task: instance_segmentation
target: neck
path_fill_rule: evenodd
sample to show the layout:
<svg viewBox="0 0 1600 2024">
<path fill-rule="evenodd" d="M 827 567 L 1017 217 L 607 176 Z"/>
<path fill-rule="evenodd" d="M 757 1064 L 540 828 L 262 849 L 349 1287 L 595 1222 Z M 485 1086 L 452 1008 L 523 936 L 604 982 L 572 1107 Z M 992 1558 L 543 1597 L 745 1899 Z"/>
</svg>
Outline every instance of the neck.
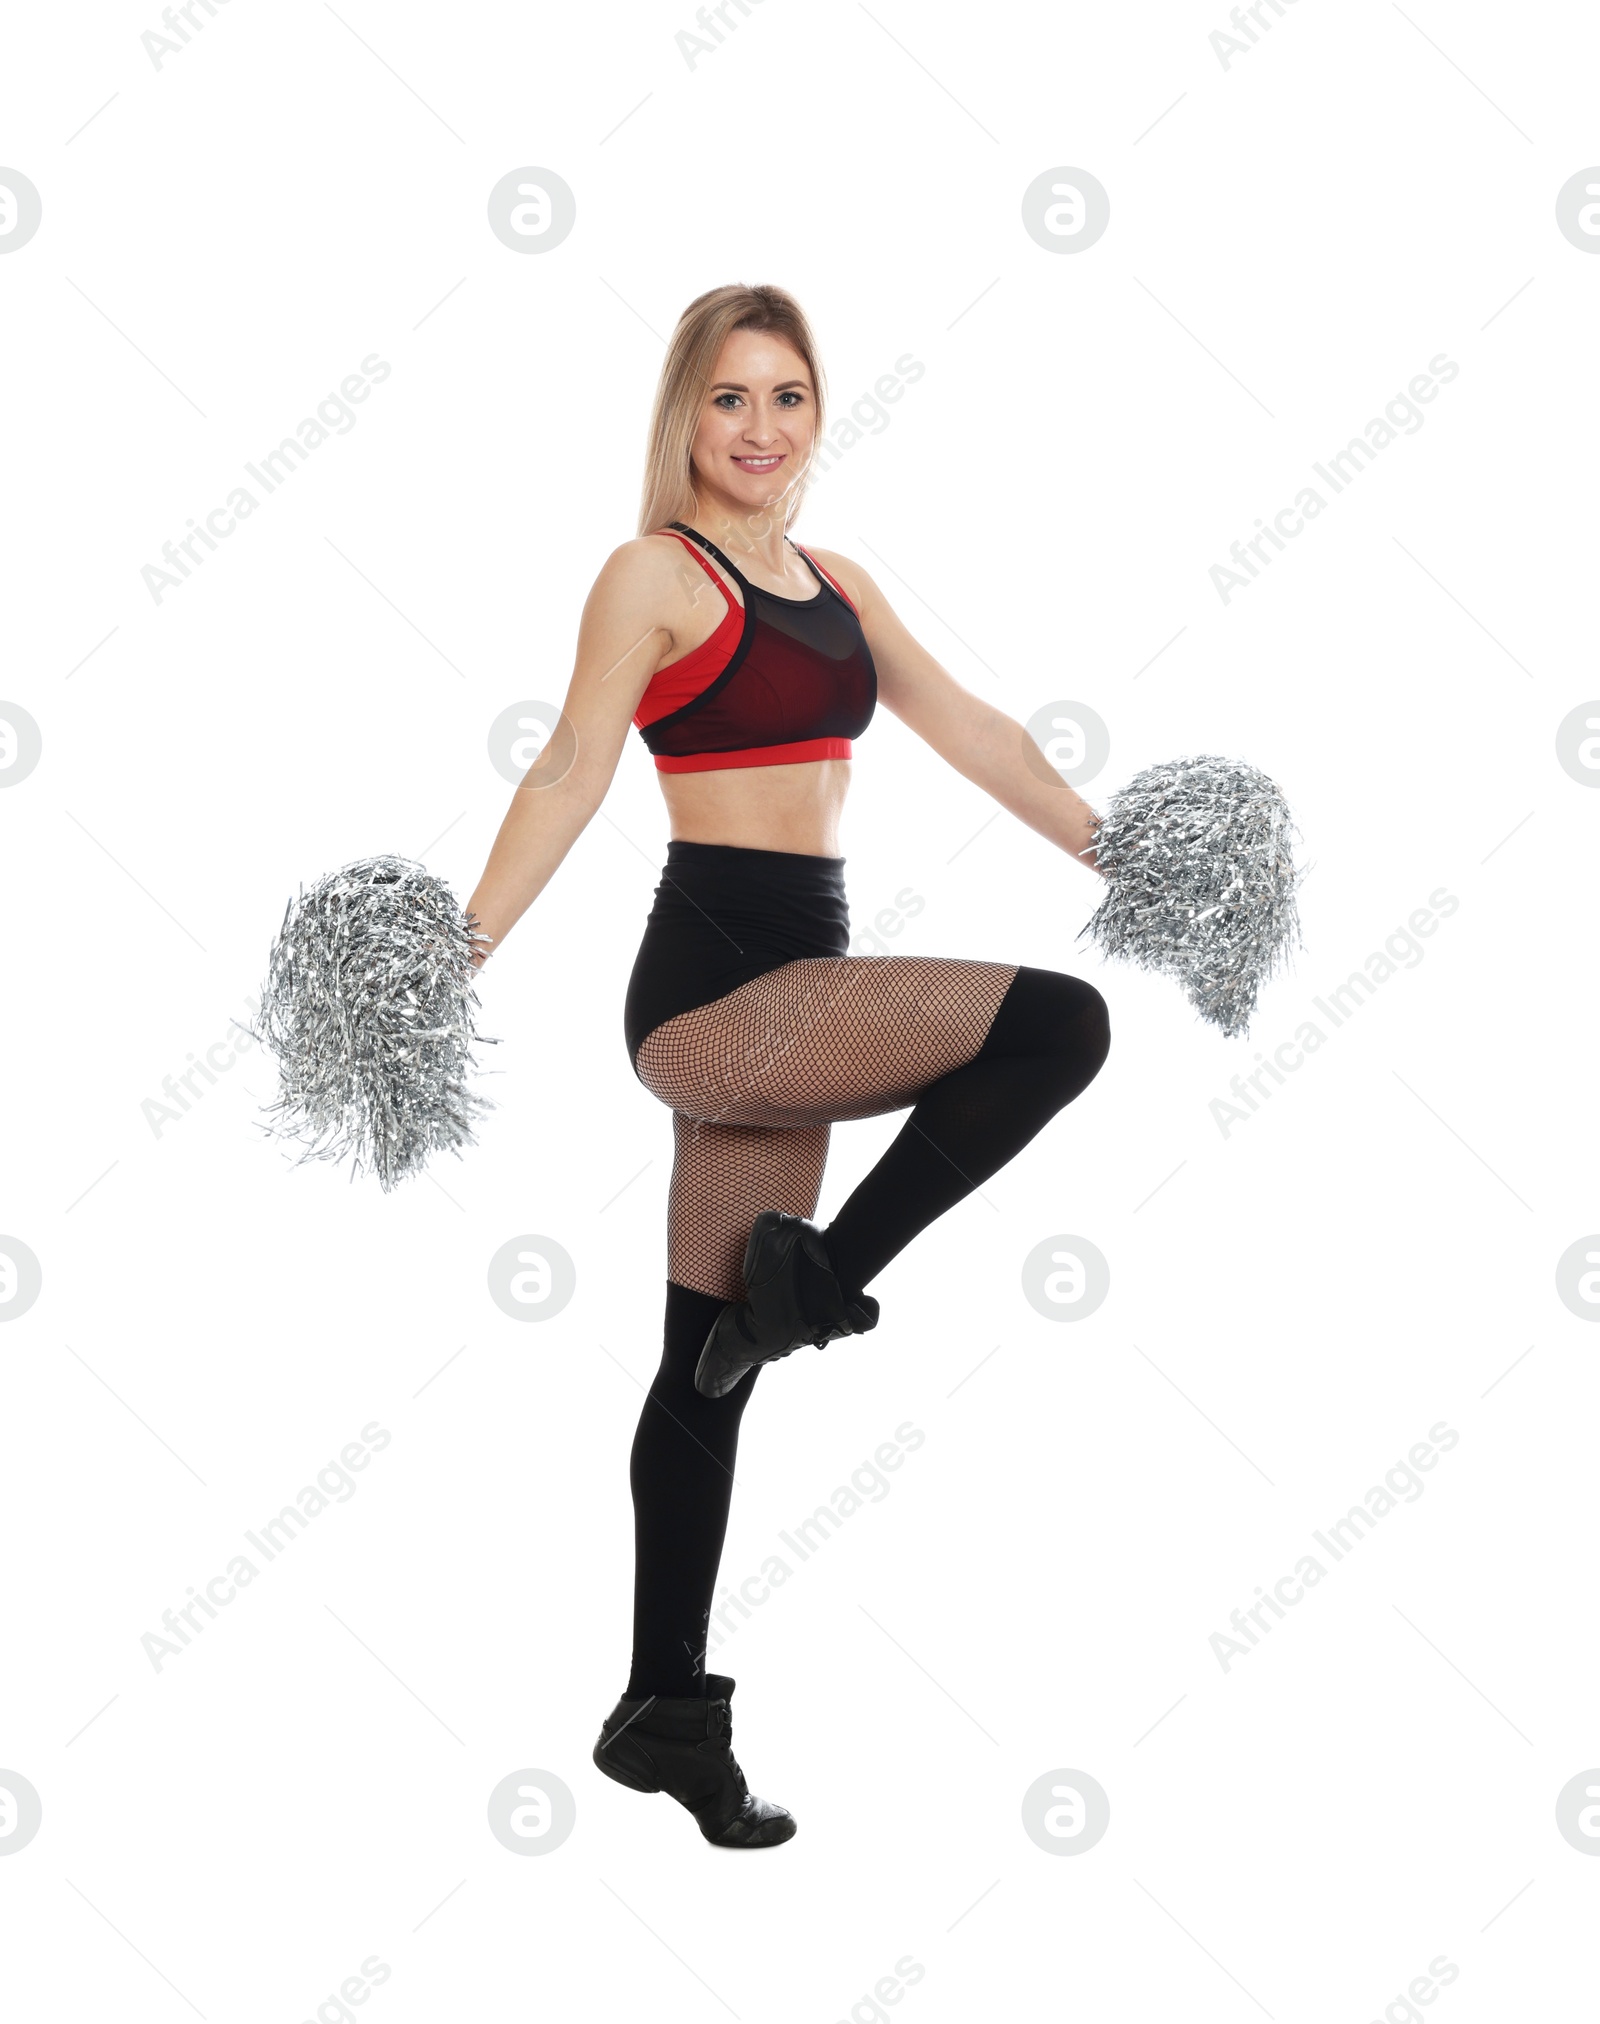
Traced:
<svg viewBox="0 0 1600 2024">
<path fill-rule="evenodd" d="M 743 567 L 752 558 L 764 571 L 781 578 L 787 573 L 790 551 L 785 541 L 785 526 L 794 488 L 792 484 L 770 501 L 755 508 L 704 486 L 697 487 L 693 512 L 685 516 L 686 523 L 694 526 Z"/>
</svg>

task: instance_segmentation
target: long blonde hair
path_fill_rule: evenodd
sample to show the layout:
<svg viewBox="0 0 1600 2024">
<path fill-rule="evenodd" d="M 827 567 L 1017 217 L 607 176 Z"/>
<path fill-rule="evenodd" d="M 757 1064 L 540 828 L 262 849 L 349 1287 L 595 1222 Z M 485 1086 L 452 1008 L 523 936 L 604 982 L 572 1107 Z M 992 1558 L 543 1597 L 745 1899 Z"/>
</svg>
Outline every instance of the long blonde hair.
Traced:
<svg viewBox="0 0 1600 2024">
<path fill-rule="evenodd" d="M 822 443 L 825 418 L 825 385 L 811 329 L 797 301 L 778 285 L 728 284 L 699 295 L 683 312 L 669 344 L 652 411 L 637 534 L 649 533 L 673 520 L 690 520 L 696 508 L 690 452 L 710 378 L 728 334 L 743 329 L 778 335 L 803 359 L 815 389 L 815 447 Z M 797 519 L 810 468 L 788 500 L 785 528 Z"/>
</svg>

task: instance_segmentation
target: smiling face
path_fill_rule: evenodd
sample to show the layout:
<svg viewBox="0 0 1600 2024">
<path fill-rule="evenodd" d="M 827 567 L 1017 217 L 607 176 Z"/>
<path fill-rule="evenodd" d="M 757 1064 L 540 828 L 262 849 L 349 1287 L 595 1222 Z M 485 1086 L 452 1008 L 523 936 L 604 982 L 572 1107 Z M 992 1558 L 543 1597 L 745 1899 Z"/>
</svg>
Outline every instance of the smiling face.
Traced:
<svg viewBox="0 0 1600 2024">
<path fill-rule="evenodd" d="M 785 340 L 773 333 L 737 330 L 726 339 L 707 387 L 691 449 L 697 492 L 732 514 L 752 515 L 778 503 L 800 483 L 810 459 L 815 429 L 815 395 L 811 377 L 802 358 Z"/>
</svg>

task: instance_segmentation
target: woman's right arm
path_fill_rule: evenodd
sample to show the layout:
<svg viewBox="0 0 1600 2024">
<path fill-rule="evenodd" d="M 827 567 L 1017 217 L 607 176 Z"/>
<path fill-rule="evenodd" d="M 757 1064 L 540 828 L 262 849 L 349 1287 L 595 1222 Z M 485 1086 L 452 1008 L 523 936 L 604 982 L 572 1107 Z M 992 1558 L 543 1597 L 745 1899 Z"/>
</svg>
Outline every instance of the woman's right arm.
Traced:
<svg viewBox="0 0 1600 2024">
<path fill-rule="evenodd" d="M 655 669 L 674 643 L 672 627 L 663 620 L 674 611 L 675 565 L 663 542 L 638 536 L 614 549 L 595 579 L 582 613 L 574 667 L 558 726 L 518 786 L 466 909 L 492 943 L 475 947 L 473 962 L 479 968 L 549 881 L 609 789 L 635 711 Z"/>
</svg>

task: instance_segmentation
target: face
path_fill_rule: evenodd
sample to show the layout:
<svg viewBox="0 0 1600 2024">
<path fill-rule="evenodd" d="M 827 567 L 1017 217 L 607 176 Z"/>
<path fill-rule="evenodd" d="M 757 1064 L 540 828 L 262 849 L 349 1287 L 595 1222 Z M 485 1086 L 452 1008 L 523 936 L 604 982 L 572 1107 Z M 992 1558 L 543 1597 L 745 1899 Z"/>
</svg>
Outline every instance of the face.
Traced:
<svg viewBox="0 0 1600 2024">
<path fill-rule="evenodd" d="M 740 330 L 730 334 L 721 351 L 705 393 L 691 450 L 697 492 L 745 518 L 779 502 L 799 483 L 811 455 L 815 423 L 815 396 L 811 378 L 800 355 L 776 334 Z"/>
</svg>

